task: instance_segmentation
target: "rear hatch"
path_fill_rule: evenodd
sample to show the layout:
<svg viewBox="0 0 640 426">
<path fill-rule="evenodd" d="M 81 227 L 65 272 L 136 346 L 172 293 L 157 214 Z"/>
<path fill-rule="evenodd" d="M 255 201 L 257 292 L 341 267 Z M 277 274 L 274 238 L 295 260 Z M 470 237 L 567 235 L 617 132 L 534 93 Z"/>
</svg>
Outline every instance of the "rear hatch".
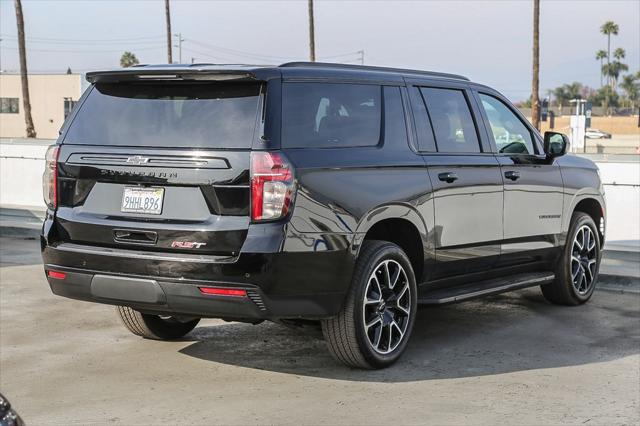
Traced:
<svg viewBox="0 0 640 426">
<path fill-rule="evenodd" d="M 198 82 L 137 81 L 133 82 L 98 82 L 90 90 L 63 136 L 58 160 L 59 180 L 58 209 L 56 215 L 57 234 L 60 241 L 80 244 L 154 251 L 233 255 L 238 253 L 245 239 L 250 220 L 250 151 L 260 122 L 262 105 L 261 84 L 254 82 Z"/>
</svg>

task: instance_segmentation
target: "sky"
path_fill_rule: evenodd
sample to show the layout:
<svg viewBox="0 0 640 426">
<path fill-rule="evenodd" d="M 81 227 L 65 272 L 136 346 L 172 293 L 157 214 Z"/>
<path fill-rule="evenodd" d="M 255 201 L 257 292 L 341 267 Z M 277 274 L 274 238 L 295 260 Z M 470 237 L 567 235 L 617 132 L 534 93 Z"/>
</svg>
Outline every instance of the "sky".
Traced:
<svg viewBox="0 0 640 426">
<path fill-rule="evenodd" d="M 360 56 L 356 51 L 364 50 L 364 64 L 411 68 L 457 73 L 493 87 L 515 101 L 528 98 L 531 85 L 532 41 L 532 0 L 429 0 L 419 1 L 381 0 L 375 1 L 315 0 L 316 52 L 319 61 L 359 63 Z M 28 67 L 31 72 L 65 72 L 68 66 L 75 72 L 118 67 L 121 54 L 126 50 L 133 51 L 142 63 L 167 63 L 164 0 L 22 0 L 28 49 Z M 272 1 L 268 0 L 171 0 L 172 32 L 183 34 L 182 61 L 190 62 L 276 64 L 288 61 L 308 59 L 307 0 Z M 640 0 L 542 0 L 540 22 L 540 96 L 545 96 L 548 90 L 565 83 L 579 81 L 595 88 L 600 86 L 599 64 L 595 59 L 595 50 L 606 49 L 606 38 L 598 31 L 603 22 L 611 20 L 619 25 L 620 33 L 612 39 L 612 48 L 623 47 L 627 54 L 625 61 L 633 72 L 640 70 Z M 0 0 L 0 70 L 12 71 L 19 70 L 14 0 Z M 178 49 L 174 47 L 174 60 L 178 59 Z"/>
</svg>

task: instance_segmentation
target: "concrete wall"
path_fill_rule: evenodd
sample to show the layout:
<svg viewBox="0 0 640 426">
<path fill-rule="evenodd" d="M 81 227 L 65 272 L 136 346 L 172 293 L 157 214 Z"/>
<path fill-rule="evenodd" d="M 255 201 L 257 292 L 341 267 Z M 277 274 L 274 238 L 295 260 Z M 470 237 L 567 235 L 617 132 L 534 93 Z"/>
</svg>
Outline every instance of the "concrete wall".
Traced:
<svg viewBox="0 0 640 426">
<path fill-rule="evenodd" d="M 609 160 L 592 157 L 599 166 L 602 180 L 605 185 L 607 208 L 607 238 L 609 243 L 638 246 L 640 241 L 640 163 L 637 156 L 617 156 Z M 44 204 L 42 196 L 41 179 L 44 168 L 44 157 L 47 147 L 56 141 L 31 141 L 18 139 L 0 141 L 0 206 L 15 206 L 27 208 L 44 209 Z M 626 157 L 635 161 L 623 161 Z"/>
<path fill-rule="evenodd" d="M 64 98 L 70 98 L 76 102 L 80 97 L 82 92 L 82 76 L 78 74 L 33 74 L 28 76 L 30 96 L 34 125 L 38 138 L 55 139 L 64 121 Z M 19 98 L 19 113 L 0 113 L 0 137 L 7 138 L 18 138 L 26 136 L 26 131 L 20 74 L 0 74 L 0 97 L 13 98 Z"/>
<path fill-rule="evenodd" d="M 600 161 L 596 163 L 600 170 L 601 178 L 604 185 L 607 205 L 607 241 L 625 245 L 631 244 L 638 247 L 640 240 L 640 162 L 604 162 Z"/>
<path fill-rule="evenodd" d="M 55 143 L 55 140 L 44 140 L 32 141 L 16 139 L 18 140 L 1 140 L 0 145 L 0 205 L 40 209 L 45 209 L 42 192 L 42 175 L 45 163 L 44 159 L 46 151 L 49 145 Z"/>
</svg>

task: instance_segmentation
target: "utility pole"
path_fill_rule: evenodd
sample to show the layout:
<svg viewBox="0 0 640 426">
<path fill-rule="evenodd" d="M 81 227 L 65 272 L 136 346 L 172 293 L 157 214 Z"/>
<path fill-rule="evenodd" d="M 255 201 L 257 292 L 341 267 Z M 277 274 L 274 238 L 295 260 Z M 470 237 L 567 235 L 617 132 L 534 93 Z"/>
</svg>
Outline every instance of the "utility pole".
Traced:
<svg viewBox="0 0 640 426">
<path fill-rule="evenodd" d="M 177 47 L 178 47 L 179 55 L 179 62 L 181 65 L 182 61 L 182 44 L 185 40 L 184 38 L 183 40 L 181 33 L 176 33 L 178 34 L 174 34 L 177 39 L 177 45 L 174 46 Z"/>
<path fill-rule="evenodd" d="M 316 62 L 315 47 L 315 38 L 314 15 L 314 11 L 313 0 L 308 0 L 308 8 L 309 30 L 309 47 L 310 51 L 309 53 L 311 62 Z"/>
<path fill-rule="evenodd" d="M 19 56 L 21 80 L 24 114 L 25 112 L 26 136 L 29 138 L 35 138 L 36 134 L 31 113 L 31 108 L 28 82 L 28 78 L 26 56 L 26 49 L 25 38 L 24 21 L 21 3 L 21 0 L 15 0 L 15 8 L 17 25 L 18 37 Z"/>
<path fill-rule="evenodd" d="M 169 0 L 165 0 L 165 9 L 166 25 L 167 47 L 167 53 L 168 63 L 170 64 L 173 62 L 172 57 L 172 49 L 171 28 L 170 7 Z"/>
<path fill-rule="evenodd" d="M 363 65 L 364 65 L 364 60 L 365 54 L 364 50 L 360 50 L 356 52 L 361 56 L 359 56 L 360 64 Z"/>
<path fill-rule="evenodd" d="M 536 129 L 540 130 L 540 111 L 539 88 L 539 30 L 540 0 L 533 0 L 534 9 L 533 12 L 533 66 L 532 89 L 532 123 Z"/>
</svg>

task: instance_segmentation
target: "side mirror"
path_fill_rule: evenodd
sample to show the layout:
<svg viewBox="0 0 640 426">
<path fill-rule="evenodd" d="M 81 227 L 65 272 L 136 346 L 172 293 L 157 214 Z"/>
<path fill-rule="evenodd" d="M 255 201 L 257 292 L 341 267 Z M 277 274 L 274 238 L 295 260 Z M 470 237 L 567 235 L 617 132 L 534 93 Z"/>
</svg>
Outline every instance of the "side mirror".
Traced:
<svg viewBox="0 0 640 426">
<path fill-rule="evenodd" d="M 566 135 L 558 132 L 548 131 L 544 133 L 544 151 L 547 157 L 551 159 L 565 155 L 567 148 L 569 144 L 569 140 Z"/>
</svg>

